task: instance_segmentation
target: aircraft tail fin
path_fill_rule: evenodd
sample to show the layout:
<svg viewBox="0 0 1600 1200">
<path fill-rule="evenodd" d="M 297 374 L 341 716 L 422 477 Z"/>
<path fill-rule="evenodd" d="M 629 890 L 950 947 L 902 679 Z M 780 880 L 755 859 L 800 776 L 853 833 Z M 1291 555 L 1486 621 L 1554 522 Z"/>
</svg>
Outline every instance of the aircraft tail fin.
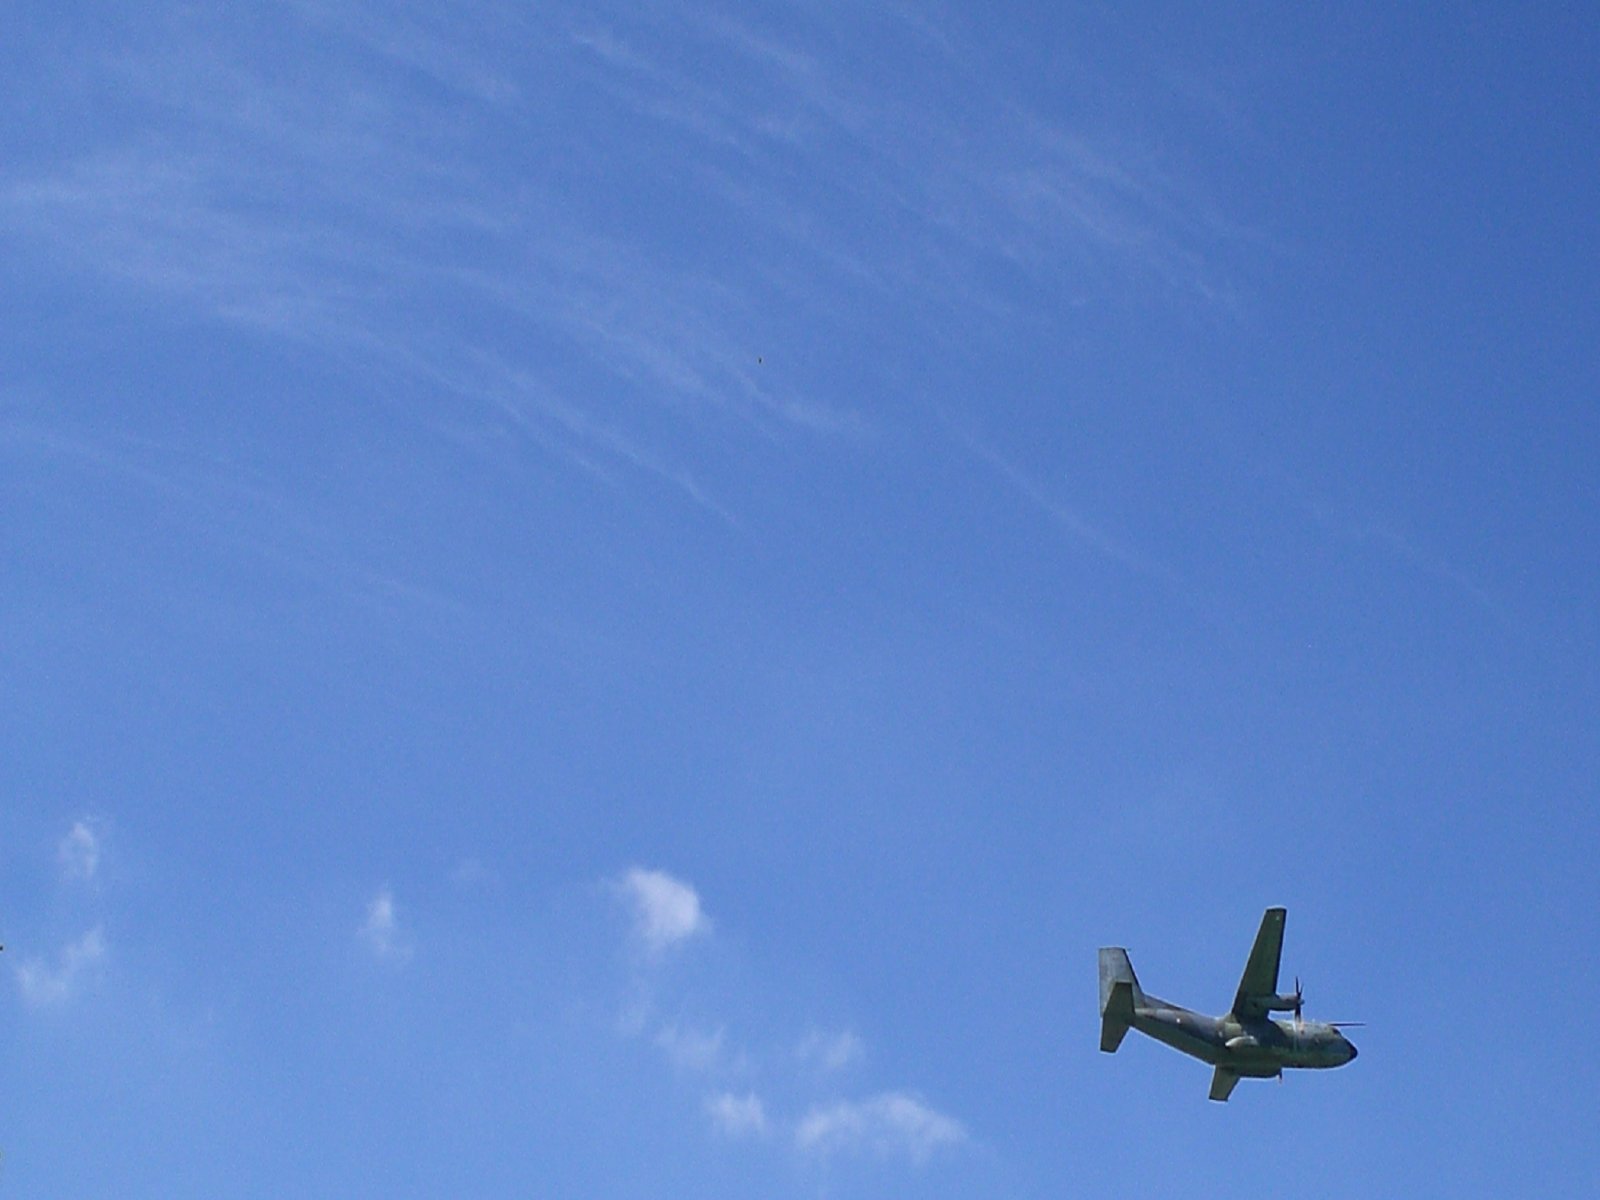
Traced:
<svg viewBox="0 0 1600 1200">
<path fill-rule="evenodd" d="M 1126 950 L 1119 947 L 1106 947 L 1099 950 L 1100 1008 L 1102 1017 L 1101 1050 L 1109 1053 L 1116 1051 L 1134 1018 L 1136 1008 L 1144 1004 L 1144 995 L 1131 966 Z"/>
</svg>

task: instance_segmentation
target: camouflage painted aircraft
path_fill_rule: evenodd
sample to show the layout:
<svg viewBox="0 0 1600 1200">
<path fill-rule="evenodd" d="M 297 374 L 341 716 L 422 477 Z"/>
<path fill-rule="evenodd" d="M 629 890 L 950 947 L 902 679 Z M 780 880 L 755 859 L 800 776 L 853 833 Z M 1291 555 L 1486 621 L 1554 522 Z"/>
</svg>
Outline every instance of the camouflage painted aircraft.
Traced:
<svg viewBox="0 0 1600 1200">
<path fill-rule="evenodd" d="M 1225 1102 L 1240 1078 L 1280 1078 L 1285 1068 L 1332 1068 L 1353 1061 L 1358 1052 L 1340 1030 L 1360 1022 L 1314 1022 L 1302 1018 L 1303 995 L 1297 977 L 1293 994 L 1279 994 L 1277 988 L 1286 910 L 1278 906 L 1266 910 L 1230 1011 L 1219 1017 L 1205 1016 L 1149 995 L 1142 991 L 1125 949 L 1111 946 L 1099 950 L 1100 1011 L 1102 1016 L 1101 1051 L 1115 1053 L 1129 1027 L 1214 1066 L 1209 1099 Z M 1290 1022 L 1271 1017 L 1274 1011 L 1293 1011 Z"/>
</svg>

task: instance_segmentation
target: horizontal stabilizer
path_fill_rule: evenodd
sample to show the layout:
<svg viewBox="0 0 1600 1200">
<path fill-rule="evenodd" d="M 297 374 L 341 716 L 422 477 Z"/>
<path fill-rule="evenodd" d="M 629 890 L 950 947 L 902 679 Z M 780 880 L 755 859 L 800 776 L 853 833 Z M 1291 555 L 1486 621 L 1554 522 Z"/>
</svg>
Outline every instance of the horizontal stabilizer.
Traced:
<svg viewBox="0 0 1600 1200">
<path fill-rule="evenodd" d="M 1219 1065 L 1214 1072 L 1209 1094 L 1209 1099 L 1215 1101 L 1226 1102 L 1240 1077 L 1237 1073 Z"/>
<path fill-rule="evenodd" d="M 1134 1004 L 1132 986 L 1127 980 L 1113 982 L 1102 1013 L 1102 1026 L 1100 1048 L 1103 1052 L 1111 1053 L 1117 1050 L 1134 1017 Z"/>
<path fill-rule="evenodd" d="M 1113 1021 L 1109 1018 L 1103 1020 L 1100 1044 L 1101 1052 L 1115 1053 L 1129 1028 L 1127 1024 Z"/>
</svg>

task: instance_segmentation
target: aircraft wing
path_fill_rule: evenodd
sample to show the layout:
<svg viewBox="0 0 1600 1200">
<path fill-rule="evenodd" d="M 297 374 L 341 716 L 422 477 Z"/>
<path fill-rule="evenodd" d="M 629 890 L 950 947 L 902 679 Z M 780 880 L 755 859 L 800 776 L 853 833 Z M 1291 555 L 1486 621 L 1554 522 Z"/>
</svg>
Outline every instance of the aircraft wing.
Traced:
<svg viewBox="0 0 1600 1200">
<path fill-rule="evenodd" d="M 1278 998 L 1277 986 L 1286 913 L 1281 906 L 1266 909 L 1231 1009 L 1240 1018 L 1253 1019 L 1265 1017 Z"/>
</svg>

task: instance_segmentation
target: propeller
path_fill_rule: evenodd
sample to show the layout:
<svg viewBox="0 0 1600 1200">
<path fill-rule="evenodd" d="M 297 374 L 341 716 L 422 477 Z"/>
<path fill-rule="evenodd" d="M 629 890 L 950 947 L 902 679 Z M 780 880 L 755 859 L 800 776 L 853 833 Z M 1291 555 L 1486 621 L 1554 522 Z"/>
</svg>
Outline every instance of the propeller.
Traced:
<svg viewBox="0 0 1600 1200">
<path fill-rule="evenodd" d="M 1293 998 L 1291 1006 L 1297 1033 L 1303 1028 L 1303 992 L 1300 978 L 1296 974 Z M 1322 1023 L 1336 1029 L 1364 1027 L 1366 1023 L 1361 1021 L 1330 1021 Z"/>
</svg>

